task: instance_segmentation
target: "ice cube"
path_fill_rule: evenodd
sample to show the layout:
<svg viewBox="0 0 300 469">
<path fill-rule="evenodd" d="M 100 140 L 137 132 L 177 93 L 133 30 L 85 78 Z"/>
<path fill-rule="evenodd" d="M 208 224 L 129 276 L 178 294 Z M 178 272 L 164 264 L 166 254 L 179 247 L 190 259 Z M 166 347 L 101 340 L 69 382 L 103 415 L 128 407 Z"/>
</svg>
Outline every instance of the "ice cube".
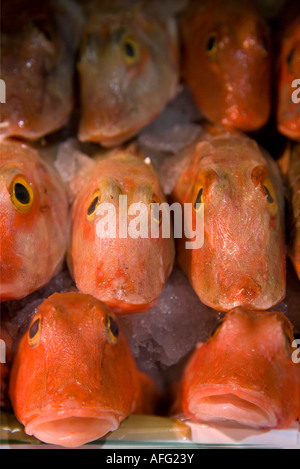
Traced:
<svg viewBox="0 0 300 469">
<path fill-rule="evenodd" d="M 192 351 L 197 343 L 207 340 L 211 332 L 219 322 L 222 314 L 208 307 L 201 302 L 191 286 L 187 278 L 179 267 L 175 267 L 162 293 L 156 306 L 146 312 L 121 316 L 118 319 L 121 328 L 128 340 L 132 351 L 141 370 L 150 374 L 163 385 L 169 381 L 169 376 L 180 376 L 185 359 Z"/>
</svg>

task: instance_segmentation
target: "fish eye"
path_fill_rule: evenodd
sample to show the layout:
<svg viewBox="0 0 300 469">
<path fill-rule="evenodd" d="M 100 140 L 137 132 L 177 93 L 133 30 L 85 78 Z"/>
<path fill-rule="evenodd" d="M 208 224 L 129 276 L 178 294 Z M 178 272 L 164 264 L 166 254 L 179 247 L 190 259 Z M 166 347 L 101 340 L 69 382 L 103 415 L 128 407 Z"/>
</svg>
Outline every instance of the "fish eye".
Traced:
<svg viewBox="0 0 300 469">
<path fill-rule="evenodd" d="M 270 180 L 268 178 L 265 182 L 264 180 L 263 188 L 264 194 L 266 198 L 267 204 L 268 202 L 270 212 L 272 216 L 275 216 L 277 212 L 277 206 L 276 199 L 273 187 Z"/>
<path fill-rule="evenodd" d="M 198 191 L 197 194 L 194 204 L 194 210 L 198 213 L 199 213 L 203 206 L 202 204 L 204 203 L 203 188 L 202 186 Z"/>
<path fill-rule="evenodd" d="M 100 201 L 100 194 L 101 193 L 97 192 L 93 194 L 91 202 L 89 204 L 87 211 L 87 218 L 90 219 L 95 215 L 96 211 Z"/>
<path fill-rule="evenodd" d="M 271 204 L 275 201 L 274 200 L 270 193 L 268 188 L 264 185 L 263 187 L 266 195 L 267 202 L 270 204 Z"/>
<path fill-rule="evenodd" d="M 125 59 L 126 63 L 129 65 L 133 65 L 137 63 L 139 59 L 140 55 L 140 49 L 139 45 L 135 39 L 131 37 L 126 37 L 123 41 L 122 46 Z"/>
<path fill-rule="evenodd" d="M 205 48 L 207 55 L 211 56 L 215 54 L 217 50 L 217 37 L 216 33 L 211 33 L 208 37 L 206 41 Z"/>
<path fill-rule="evenodd" d="M 292 65 L 295 53 L 295 47 L 293 47 L 289 53 L 286 59 L 287 63 L 289 67 Z"/>
<path fill-rule="evenodd" d="M 28 333 L 28 342 L 30 347 L 33 348 L 39 345 L 40 341 L 40 339 L 41 317 L 39 316 L 34 318 L 29 328 Z"/>
<path fill-rule="evenodd" d="M 152 199 L 152 204 L 153 204 L 151 208 L 152 208 L 151 213 L 152 213 L 152 217 L 155 223 L 156 223 L 159 225 L 161 224 L 162 220 L 162 213 L 160 209 L 159 210 L 159 205 L 160 203 L 158 198 L 155 194 Z"/>
<path fill-rule="evenodd" d="M 9 192 L 12 203 L 17 210 L 21 213 L 27 213 L 31 209 L 33 202 L 34 198 L 33 191 L 30 184 L 27 179 L 23 176 L 18 176 L 12 181 Z"/>
<path fill-rule="evenodd" d="M 119 327 L 115 318 L 112 314 L 108 314 L 106 318 L 106 328 L 108 340 L 112 345 L 116 344 L 118 340 L 119 334 Z"/>
</svg>

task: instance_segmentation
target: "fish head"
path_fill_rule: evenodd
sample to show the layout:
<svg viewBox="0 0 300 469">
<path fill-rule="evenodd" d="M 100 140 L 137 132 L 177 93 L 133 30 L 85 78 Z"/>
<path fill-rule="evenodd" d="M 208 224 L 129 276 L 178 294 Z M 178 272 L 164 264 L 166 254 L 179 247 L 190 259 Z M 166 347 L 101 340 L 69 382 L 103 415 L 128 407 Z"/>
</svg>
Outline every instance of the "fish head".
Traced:
<svg viewBox="0 0 300 469">
<path fill-rule="evenodd" d="M 99 438 L 108 432 L 116 429 L 121 421 L 134 410 L 138 392 L 138 372 L 129 348 L 110 309 L 103 303 L 90 296 L 72 292 L 54 294 L 45 300 L 35 311 L 27 331 L 19 342 L 17 352 L 12 371 L 9 391 L 15 414 L 24 425 L 26 433 L 31 434 L 43 441 L 68 447 L 79 446 L 89 441 Z"/>
<path fill-rule="evenodd" d="M 185 171 L 175 187 L 174 198 L 192 206 L 192 218 L 193 230 L 203 230 L 203 243 L 201 247 L 186 249 L 186 236 L 178 241 L 178 260 L 188 275 L 195 290 L 203 302 L 216 309 L 226 311 L 238 306 L 247 306 L 257 309 L 266 309 L 281 301 L 285 293 L 285 243 L 283 209 L 283 196 L 281 182 L 273 161 L 267 160 L 254 140 L 246 139 L 221 137 L 209 142 L 199 142 L 196 146 L 194 163 Z M 201 209 L 197 210 L 197 203 L 201 203 Z M 197 229 L 197 219 L 202 216 Z"/>
<path fill-rule="evenodd" d="M 300 15 L 299 17 L 293 21 L 287 31 L 283 36 L 282 41 L 279 60 L 279 68 L 277 108 L 277 126 L 279 131 L 284 135 L 293 140 L 300 140 L 300 108 L 299 104 L 294 102 L 292 98 L 293 92 L 297 91 L 293 87 L 293 81 L 300 78 Z"/>
<path fill-rule="evenodd" d="M 56 11 L 48 2 L 32 2 L 24 8 L 23 1 L 14 0 L 10 2 L 4 2 L 1 25 L 1 77 L 6 85 L 6 102 L 2 105 L 0 130 L 3 137 L 12 136 L 35 140 L 62 127 L 67 122 L 73 106 L 73 70 L 72 72 L 75 39 L 70 40 L 63 32 L 60 17 L 66 17 L 63 6 Z M 72 15 L 68 15 L 70 31 L 73 31 L 73 22 Z"/>
<path fill-rule="evenodd" d="M 226 314 L 221 324 L 207 342 L 198 345 L 191 358 L 184 373 L 182 403 L 185 414 L 199 421 L 220 421 L 228 420 L 244 425 L 257 428 L 286 428 L 297 418 L 299 406 L 299 365 L 295 364 L 292 359 L 293 328 L 287 317 L 280 312 L 253 311 L 243 308 L 236 308 Z"/>
<path fill-rule="evenodd" d="M 136 134 L 139 130 L 157 117 L 170 99 L 174 96 L 178 79 L 178 54 L 176 25 L 172 18 L 164 19 L 152 15 L 148 18 L 144 11 L 135 6 L 131 9 L 121 10 L 117 13 L 93 14 L 87 24 L 83 36 L 78 66 L 81 101 L 81 118 L 79 130 L 79 140 L 84 141 L 94 141 L 108 147 L 122 143 Z"/>
<path fill-rule="evenodd" d="M 93 173 L 74 201 L 72 235 L 68 251 L 68 262 L 77 286 L 82 293 L 89 293 L 106 302 L 118 313 L 141 311 L 148 309 L 156 302 L 172 269 L 174 258 L 173 236 L 171 230 L 169 236 L 163 237 L 160 213 L 151 210 L 151 204 L 159 205 L 165 201 L 157 176 L 152 166 L 129 150 L 117 149 L 99 160 Z"/>
<path fill-rule="evenodd" d="M 68 230 L 68 203 L 63 184 L 56 172 L 44 161 L 36 150 L 24 144 L 7 140 L 1 142 L 0 171 L 0 216 L 1 220 L 0 255 L 1 281 L 0 301 L 22 298 L 47 283 L 61 265 L 65 255 Z"/>
<path fill-rule="evenodd" d="M 192 8 L 188 15 L 182 20 L 183 50 L 183 74 L 199 108 L 210 121 L 219 123 L 225 126 L 246 131 L 250 131 L 260 128 L 267 122 L 270 112 L 270 32 L 265 21 L 256 11 L 250 2 L 228 1 L 216 1 L 205 1 L 196 11 Z"/>
</svg>

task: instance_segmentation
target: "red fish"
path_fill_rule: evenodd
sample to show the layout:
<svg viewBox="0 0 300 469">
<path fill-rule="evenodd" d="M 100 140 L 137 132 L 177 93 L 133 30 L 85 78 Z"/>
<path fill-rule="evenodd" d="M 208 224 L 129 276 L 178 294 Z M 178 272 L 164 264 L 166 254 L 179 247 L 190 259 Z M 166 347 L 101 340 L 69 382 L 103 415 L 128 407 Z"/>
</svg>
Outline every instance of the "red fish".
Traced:
<svg viewBox="0 0 300 469">
<path fill-rule="evenodd" d="M 287 2 L 289 4 L 283 14 L 284 21 L 280 28 L 280 40 L 278 64 L 277 108 L 277 126 L 279 131 L 284 135 L 294 140 L 300 141 L 300 45 L 300 6 L 298 1 Z"/>
<path fill-rule="evenodd" d="M 161 218 L 150 211 L 151 204 L 166 202 L 155 169 L 132 147 L 111 150 L 106 156 L 95 157 L 94 162 L 88 169 L 86 174 L 80 173 L 78 192 L 74 202 L 72 216 L 72 234 L 68 249 L 68 262 L 77 287 L 83 293 L 88 293 L 109 304 L 116 313 L 137 312 L 148 310 L 156 302 L 172 269 L 174 260 L 174 243 L 171 231 L 169 237 L 162 237 Z M 145 217 L 147 233 L 134 236 L 129 232 L 135 217 L 129 213 L 129 208 L 141 203 L 147 210 Z M 107 237 L 99 235 L 99 226 L 103 215 L 98 212 L 103 205 L 108 203 L 114 212 L 107 221 L 115 231 L 110 233 L 107 226 Z M 158 237 L 152 236 L 151 222 L 158 228 Z M 120 196 L 127 197 L 122 215 Z M 121 228 L 120 216 L 127 226 Z"/>
<path fill-rule="evenodd" d="M 0 136 L 16 136 L 31 140 L 35 140 L 60 128 L 68 122 L 73 106 L 73 85 L 75 65 L 75 54 L 82 22 L 77 5 L 70 0 L 58 1 L 54 0 L 40 1 L 9 0 L 2 3 L 1 20 L 1 77 L 4 81 L 6 86 L 6 103 L 1 105 Z"/>
<path fill-rule="evenodd" d="M 182 19 L 181 24 L 183 51 L 182 67 L 184 79 L 189 87 L 199 108 L 210 121 L 245 131 L 251 131 L 261 128 L 269 119 L 271 98 L 270 93 L 270 34 L 269 29 L 265 21 L 256 10 L 252 2 L 247 0 L 205 0 L 201 2 L 193 2 Z"/>
<path fill-rule="evenodd" d="M 194 420 L 204 422 L 227 420 L 257 428 L 287 428 L 299 417 L 300 379 L 300 364 L 295 363 L 292 358 L 294 340 L 290 321 L 282 313 L 276 312 L 254 311 L 238 308 L 226 314 L 223 323 L 206 343 L 199 344 L 189 361 L 183 376 L 181 400 L 182 409 L 184 414 Z"/>
<path fill-rule="evenodd" d="M 300 280 L 300 143 L 295 143 L 289 142 L 283 155 L 278 162 L 283 175 L 286 188 L 286 196 L 288 203 L 288 220 L 287 222 L 289 234 L 288 249 L 288 254 L 292 262 L 298 277 Z"/>
<path fill-rule="evenodd" d="M 46 284 L 60 268 L 65 257 L 69 222 L 69 210 L 67 197 L 63 183 L 56 172 L 34 148 L 19 142 L 5 140 L 0 143 L 0 267 L 1 274 L 0 289 L 0 301 L 22 298 Z"/>
<path fill-rule="evenodd" d="M 172 191 L 172 199 L 182 205 L 189 204 L 192 208 L 192 227 L 203 234 L 203 247 L 189 249 L 186 244 L 188 237 L 184 236 L 178 240 L 177 256 L 180 264 L 202 302 L 217 310 L 226 311 L 238 306 L 248 306 L 252 309 L 268 309 L 282 300 L 285 295 L 286 281 L 286 259 L 284 213 L 284 199 L 281 177 L 275 161 L 260 148 L 255 141 L 241 134 L 225 132 L 221 130 L 220 134 L 215 136 L 203 134 L 179 155 L 186 165 Z"/>
<path fill-rule="evenodd" d="M 15 415 L 24 426 L 27 434 L 33 435 L 42 441 L 67 447 L 76 447 L 101 437 L 107 433 L 118 428 L 120 422 L 132 413 L 146 413 L 154 411 L 157 395 L 155 386 L 150 378 L 138 370 L 128 345 L 108 307 L 103 303 L 88 295 L 73 293 L 55 293 L 47 299 L 37 308 L 27 331 L 20 341 L 12 367 L 9 389 L 9 393 Z"/>
<path fill-rule="evenodd" d="M 81 117 L 79 131 L 79 140 L 97 142 L 104 146 L 109 147 L 125 142 L 158 116 L 175 94 L 179 77 L 177 26 L 172 15 L 162 14 L 162 10 L 153 6 L 154 2 L 124 2 L 115 7 L 115 2 L 96 3 L 89 13 L 89 18 L 84 30 L 78 66 L 81 101 Z"/>
</svg>

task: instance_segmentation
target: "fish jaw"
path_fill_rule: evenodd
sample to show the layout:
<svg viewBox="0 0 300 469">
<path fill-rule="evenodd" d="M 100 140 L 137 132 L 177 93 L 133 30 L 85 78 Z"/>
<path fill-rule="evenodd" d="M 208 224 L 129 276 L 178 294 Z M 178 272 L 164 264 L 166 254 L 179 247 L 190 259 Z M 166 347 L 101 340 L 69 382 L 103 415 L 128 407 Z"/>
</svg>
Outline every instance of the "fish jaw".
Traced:
<svg viewBox="0 0 300 469">
<path fill-rule="evenodd" d="M 278 130 L 279 132 L 287 137 L 292 140 L 300 142 L 300 114 L 297 115 L 295 111 L 294 116 L 295 117 L 286 118 L 282 117 L 278 118 L 280 119 L 278 123 Z"/>
<path fill-rule="evenodd" d="M 257 428 L 286 428 L 297 418 L 299 410 L 299 366 L 292 361 L 292 350 L 289 344 L 293 341 L 292 326 L 285 316 L 279 312 L 252 311 L 245 308 L 237 308 L 226 314 L 222 324 L 206 343 L 199 344 L 189 362 L 184 374 L 182 389 L 182 411 L 191 418 L 200 421 L 230 420 L 240 424 Z"/>
<path fill-rule="evenodd" d="M 64 408 L 60 410 L 49 405 L 47 408 L 42 409 L 41 413 L 38 413 L 36 417 L 29 421 L 25 426 L 25 430 L 28 435 L 32 435 L 45 443 L 58 445 L 71 448 L 80 446 L 92 441 L 99 439 L 109 432 L 117 429 L 120 423 L 126 416 L 104 409 L 86 408 L 82 407 L 74 408 Z"/>
<path fill-rule="evenodd" d="M 277 418 L 274 410 L 267 401 L 263 399 L 257 393 L 249 393 L 249 390 L 235 388 L 231 386 L 216 386 L 214 387 L 204 386 L 196 389 L 189 397 L 189 404 L 185 409 L 186 413 L 200 421 L 204 421 L 215 422 L 233 420 L 235 422 L 246 426 L 264 428 L 274 428 L 277 424 Z"/>
</svg>

